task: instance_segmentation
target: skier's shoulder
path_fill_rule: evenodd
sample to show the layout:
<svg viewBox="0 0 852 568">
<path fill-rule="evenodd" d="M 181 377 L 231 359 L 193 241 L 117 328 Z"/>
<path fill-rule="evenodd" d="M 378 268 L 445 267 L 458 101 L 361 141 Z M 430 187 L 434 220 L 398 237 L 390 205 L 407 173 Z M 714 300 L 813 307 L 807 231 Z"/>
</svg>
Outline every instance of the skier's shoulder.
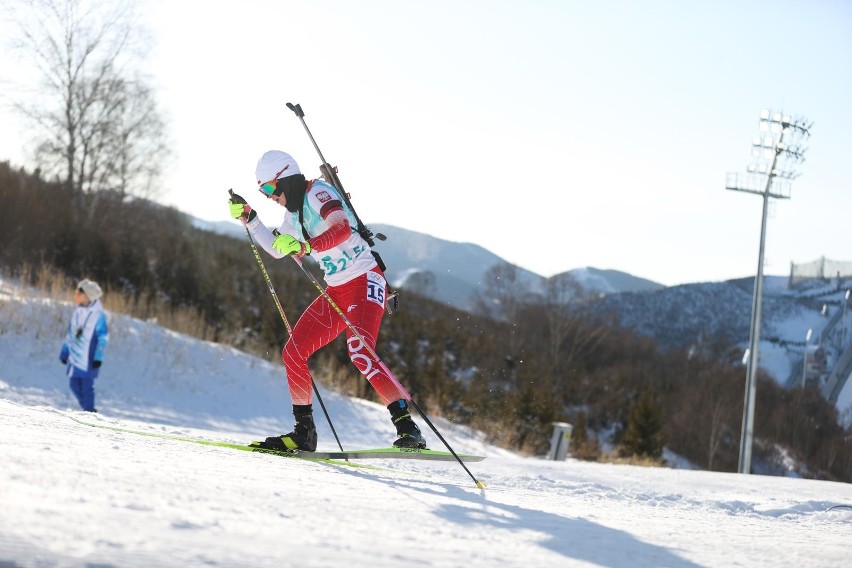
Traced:
<svg viewBox="0 0 852 568">
<path fill-rule="evenodd" d="M 315 208 L 320 208 L 326 206 L 335 202 L 342 203 L 342 199 L 338 190 L 332 185 L 318 178 L 312 182 L 307 193 L 307 197 L 310 204 Z"/>
<path fill-rule="evenodd" d="M 337 189 L 331 184 L 327 182 L 321 178 L 318 178 L 311 181 L 309 189 L 310 192 L 327 191 L 331 192 L 335 195 L 339 195 Z"/>
</svg>

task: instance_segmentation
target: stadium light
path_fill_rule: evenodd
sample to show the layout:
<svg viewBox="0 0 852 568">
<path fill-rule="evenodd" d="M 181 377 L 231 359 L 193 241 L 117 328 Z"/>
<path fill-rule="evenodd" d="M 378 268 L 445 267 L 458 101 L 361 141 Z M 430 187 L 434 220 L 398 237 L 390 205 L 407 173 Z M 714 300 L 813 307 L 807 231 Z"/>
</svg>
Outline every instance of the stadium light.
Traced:
<svg viewBox="0 0 852 568">
<path fill-rule="evenodd" d="M 752 154 L 754 161 L 747 169 L 747 174 L 727 174 L 726 189 L 762 195 L 763 201 L 757 273 L 755 280 L 749 342 L 743 418 L 738 469 L 739 473 L 750 473 L 751 466 L 757 369 L 759 365 L 759 349 L 765 241 L 769 198 L 790 199 L 790 182 L 798 176 L 793 167 L 804 161 L 806 148 L 801 143 L 809 137 L 813 123 L 801 118 L 794 118 L 781 112 L 766 109 L 760 112 L 759 129 L 761 134 L 752 138 Z"/>
</svg>

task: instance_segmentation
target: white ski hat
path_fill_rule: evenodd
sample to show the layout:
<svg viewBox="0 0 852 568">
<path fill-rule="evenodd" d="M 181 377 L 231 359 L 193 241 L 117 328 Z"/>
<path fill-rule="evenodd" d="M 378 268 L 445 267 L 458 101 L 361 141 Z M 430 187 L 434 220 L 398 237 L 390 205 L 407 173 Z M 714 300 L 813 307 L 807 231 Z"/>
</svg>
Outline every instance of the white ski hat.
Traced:
<svg viewBox="0 0 852 568">
<path fill-rule="evenodd" d="M 276 150 L 270 150 L 263 154 L 259 160 L 256 167 L 256 178 L 259 186 L 262 184 L 301 173 L 298 165 L 292 156 L 284 152 Z"/>
<path fill-rule="evenodd" d="M 100 298 L 103 293 L 101 287 L 97 283 L 93 281 L 88 279 L 83 279 L 78 285 L 78 289 L 82 290 L 87 297 L 90 301 L 94 301 Z"/>
</svg>

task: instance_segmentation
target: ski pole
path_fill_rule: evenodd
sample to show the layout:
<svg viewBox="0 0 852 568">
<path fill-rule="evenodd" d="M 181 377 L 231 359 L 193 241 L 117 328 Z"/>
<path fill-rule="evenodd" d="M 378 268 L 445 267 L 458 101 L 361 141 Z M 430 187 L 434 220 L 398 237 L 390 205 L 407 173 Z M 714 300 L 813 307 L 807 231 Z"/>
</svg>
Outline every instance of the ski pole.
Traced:
<svg viewBox="0 0 852 568">
<path fill-rule="evenodd" d="M 354 326 L 339 306 L 317 280 L 305 267 L 299 258 L 292 256 L 293 259 L 329 304 L 340 317 L 353 334 L 362 344 L 393 383 L 418 412 L 445 446 L 473 480 L 478 488 L 483 489 L 486 485 L 475 477 L 425 413 L 402 385 L 396 377 L 379 357 L 373 348 L 368 344 L 363 336 Z"/>
<path fill-rule="evenodd" d="M 247 226 L 243 225 L 245 230 L 254 254 L 266 282 L 268 288 L 273 298 L 281 318 L 287 331 L 288 336 L 292 336 L 292 329 L 282 307 L 267 270 L 249 230 Z M 311 378 L 313 390 L 327 419 L 328 423 L 341 451 L 344 451 L 329 414 L 325 406 L 315 381 Z M 232 196 L 235 194 L 231 188 L 228 193 Z"/>
</svg>

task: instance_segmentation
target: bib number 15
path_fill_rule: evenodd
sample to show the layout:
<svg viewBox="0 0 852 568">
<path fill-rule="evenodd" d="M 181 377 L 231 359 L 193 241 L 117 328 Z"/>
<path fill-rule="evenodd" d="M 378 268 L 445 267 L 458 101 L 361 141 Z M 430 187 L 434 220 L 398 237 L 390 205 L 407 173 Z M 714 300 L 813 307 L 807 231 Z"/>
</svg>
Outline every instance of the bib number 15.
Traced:
<svg viewBox="0 0 852 568">
<path fill-rule="evenodd" d="M 386 281 L 381 275 L 374 272 L 367 272 L 367 299 L 376 303 L 384 307 L 385 301 Z"/>
</svg>

